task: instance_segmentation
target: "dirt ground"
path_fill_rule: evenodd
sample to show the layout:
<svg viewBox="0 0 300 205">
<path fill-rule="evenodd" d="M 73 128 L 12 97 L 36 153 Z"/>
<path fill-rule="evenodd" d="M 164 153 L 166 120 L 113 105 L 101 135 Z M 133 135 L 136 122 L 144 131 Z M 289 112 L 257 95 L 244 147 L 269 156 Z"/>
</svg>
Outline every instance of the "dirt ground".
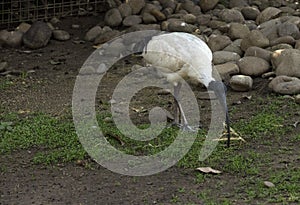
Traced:
<svg viewBox="0 0 300 205">
<path fill-rule="evenodd" d="M 174 167 L 156 175 L 145 177 L 132 177 L 116 174 L 96 164 L 94 169 L 87 169 L 72 163 L 65 164 L 61 166 L 47 167 L 40 165 L 33 165 L 30 161 L 33 155 L 25 150 L 16 152 L 10 155 L 0 156 L 0 163 L 8 167 L 8 171 L 1 173 L 0 180 L 0 204 L 133 204 L 174 204 L 170 202 L 176 195 L 180 194 L 180 205 L 191 201 L 195 204 L 203 204 L 196 194 L 215 184 L 214 180 L 221 179 L 226 182 L 226 189 L 216 191 L 215 195 L 217 199 L 221 192 L 230 194 L 233 190 L 234 184 L 239 181 L 238 177 L 226 173 L 213 177 L 202 184 L 195 182 L 195 171 L 191 169 L 183 169 Z M 7 60 L 11 70 L 21 71 L 19 76 L 12 77 L 14 85 L 0 92 L 1 102 L 1 110 L 5 112 L 39 112 L 48 113 L 55 116 L 70 112 L 73 88 L 76 77 L 81 66 L 90 54 L 95 50 L 90 43 L 75 44 L 74 40 L 82 39 L 86 31 L 92 26 L 101 21 L 97 16 L 87 18 L 67 18 L 61 23 L 62 27 L 72 35 L 72 39 L 65 42 L 51 40 L 50 44 L 45 48 L 28 52 L 27 48 L 15 49 L 2 48 L 0 52 L 0 60 Z M 268 80 L 256 79 L 253 91 L 241 94 L 229 90 L 228 95 L 229 105 L 233 106 L 242 99 L 242 95 L 250 95 L 264 98 L 269 92 L 267 86 Z M 260 106 L 249 107 L 249 103 L 245 102 L 237 106 L 243 106 L 245 111 L 232 116 L 232 122 L 247 118 Z M 114 75 L 109 75 L 107 79 L 111 86 L 102 96 L 104 100 L 108 100 L 115 81 Z M 82 28 L 78 29 L 70 28 L 73 23 L 79 24 Z M 119 69 L 114 72 L 120 77 L 124 71 Z M 291 123 L 300 117 L 296 115 L 291 119 Z M 249 149 L 258 149 L 255 145 L 249 145 Z M 179 193 L 182 186 L 186 189 L 184 193 Z M 274 150 L 278 149 L 278 145 L 274 145 Z M 7 78 L 2 75 L 1 80 Z M 299 128 L 292 133 L 299 132 Z M 128 62 L 129 66 L 134 62 Z"/>
</svg>

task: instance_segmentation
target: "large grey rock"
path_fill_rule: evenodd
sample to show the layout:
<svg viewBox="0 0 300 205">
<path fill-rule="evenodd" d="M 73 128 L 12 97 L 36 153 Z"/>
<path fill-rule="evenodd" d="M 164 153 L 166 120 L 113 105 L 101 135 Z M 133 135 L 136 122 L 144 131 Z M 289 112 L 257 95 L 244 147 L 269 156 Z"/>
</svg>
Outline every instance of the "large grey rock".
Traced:
<svg viewBox="0 0 300 205">
<path fill-rule="evenodd" d="M 212 35 L 210 37 L 209 36 L 208 45 L 213 52 L 218 51 L 223 49 L 227 46 L 231 44 L 232 42 L 228 36 L 220 35 Z"/>
<path fill-rule="evenodd" d="M 95 26 L 91 28 L 85 35 L 84 40 L 87 41 L 94 41 L 96 37 L 102 33 L 103 31 L 101 27 L 99 26 Z"/>
<path fill-rule="evenodd" d="M 257 23 L 260 24 L 262 23 L 278 17 L 279 15 L 282 11 L 280 9 L 273 7 L 269 7 L 265 9 L 258 15 L 258 16 L 256 20 Z"/>
<path fill-rule="evenodd" d="M 291 36 L 284 36 L 277 38 L 270 41 L 270 46 L 273 46 L 284 43 L 286 44 L 293 45 L 291 46 L 295 45 L 295 39 Z"/>
<path fill-rule="evenodd" d="M 274 78 L 269 84 L 269 88 L 273 90 L 275 92 L 281 94 L 289 94 L 287 95 L 299 94 L 300 92 L 300 79 L 295 77 L 291 77 L 282 75 Z"/>
<path fill-rule="evenodd" d="M 106 24 L 107 25 L 111 27 L 115 27 L 121 25 L 122 21 L 123 20 L 119 10 L 117 8 L 113 8 L 106 12 L 104 19 L 104 20 Z"/>
<path fill-rule="evenodd" d="M 230 62 L 228 62 L 228 63 L 216 65 L 214 67 L 217 71 L 222 79 L 223 80 L 230 79 L 228 78 L 232 75 L 234 75 L 239 73 L 239 68 L 236 63 Z"/>
<path fill-rule="evenodd" d="M 220 18 L 224 21 L 228 23 L 234 22 L 243 23 L 245 19 L 244 18 L 241 12 L 235 9 L 225 9 L 221 11 Z"/>
<path fill-rule="evenodd" d="M 278 17 L 277 19 L 273 19 L 269 21 L 263 23 L 258 26 L 258 28 L 262 33 L 262 34 L 270 40 L 273 40 L 279 37 L 278 32 L 278 26 L 281 25 L 281 21 Z"/>
<path fill-rule="evenodd" d="M 296 49 L 286 49 L 284 50 L 279 50 L 274 52 L 272 56 L 272 63 L 274 70 L 275 68 L 276 75 L 284 75 L 294 77 L 300 77 L 300 50 Z"/>
<path fill-rule="evenodd" d="M 240 75 L 234 75 L 230 80 L 230 86 L 233 90 L 237 91 L 241 91 L 242 92 L 251 90 L 253 85 L 253 81 L 251 77 L 250 76 Z"/>
<path fill-rule="evenodd" d="M 244 56 L 252 56 L 264 59 L 265 60 L 268 62 L 271 62 L 271 58 L 272 52 L 268 50 L 253 46 L 251 47 L 249 47 L 246 51 Z"/>
<path fill-rule="evenodd" d="M 125 3 L 121 3 L 123 4 L 119 5 L 118 9 L 123 19 L 124 18 L 128 16 L 132 15 L 132 8 L 128 5 L 130 4 Z"/>
<path fill-rule="evenodd" d="M 243 15 L 246 20 L 256 20 L 257 17 L 260 13 L 259 9 L 255 8 L 257 7 L 252 7 L 248 6 L 247 7 L 243 7 L 241 10 L 241 11 Z"/>
<path fill-rule="evenodd" d="M 280 37 L 287 36 L 291 36 L 296 39 L 299 39 L 300 38 L 300 34 L 299 29 L 295 24 L 289 22 L 285 22 L 278 26 L 278 33 Z"/>
<path fill-rule="evenodd" d="M 55 40 L 64 41 L 69 40 L 71 37 L 69 33 L 67 31 L 63 30 L 53 30 L 53 37 Z"/>
<path fill-rule="evenodd" d="M 201 8 L 202 11 L 206 12 L 213 9 L 217 4 L 218 4 L 219 0 L 200 0 L 199 4 Z"/>
<path fill-rule="evenodd" d="M 241 45 L 241 49 L 244 51 L 246 51 L 249 47 L 254 46 L 255 46 L 259 47 L 264 48 L 268 46 L 269 46 L 269 39 L 264 36 L 259 30 L 253 30 L 242 40 Z"/>
<path fill-rule="evenodd" d="M 241 58 L 237 53 L 226 51 L 217 51 L 213 53 L 213 62 L 216 66 L 218 64 L 223 64 L 225 63 L 234 61 L 234 62 L 240 59 Z"/>
<path fill-rule="evenodd" d="M 145 5 L 145 0 L 129 0 L 127 1 L 132 10 L 132 14 L 138 14 L 142 9 Z"/>
<path fill-rule="evenodd" d="M 131 15 L 126 17 L 125 17 L 123 21 L 123 25 L 126 26 L 131 26 L 136 25 L 142 23 L 142 18 L 140 16 L 136 15 Z"/>
<path fill-rule="evenodd" d="M 268 71 L 269 71 L 270 66 L 268 62 L 265 60 L 264 59 L 252 56 L 247 56 L 242 58 L 237 62 L 237 63 L 240 69 L 240 73 L 245 75 L 254 76 L 259 76 Z"/>
<path fill-rule="evenodd" d="M 26 47 L 33 49 L 37 49 L 43 47 L 47 45 L 52 35 L 52 31 L 49 26 L 45 23 L 41 21 L 37 21 L 32 24 L 30 28 L 23 36 L 23 42 Z"/>
<path fill-rule="evenodd" d="M 250 32 L 249 28 L 245 25 L 240 23 L 231 23 L 229 29 L 228 33 L 229 37 L 233 40 L 238 39 L 242 39 L 246 37 Z"/>
</svg>

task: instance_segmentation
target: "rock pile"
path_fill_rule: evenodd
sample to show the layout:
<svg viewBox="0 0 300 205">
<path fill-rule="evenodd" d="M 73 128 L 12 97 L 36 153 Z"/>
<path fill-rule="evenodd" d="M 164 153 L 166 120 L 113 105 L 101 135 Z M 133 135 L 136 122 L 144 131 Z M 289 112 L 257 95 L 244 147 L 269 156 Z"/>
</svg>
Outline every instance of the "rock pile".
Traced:
<svg viewBox="0 0 300 205">
<path fill-rule="evenodd" d="M 230 0 L 226 1 L 212 0 L 158 0 L 154 1 L 138 0 L 110 0 L 110 5 L 114 5 L 105 13 L 104 21 L 106 26 L 102 27 L 97 25 L 86 32 L 84 40 L 98 44 L 102 44 L 123 33 L 141 30 L 160 30 L 172 32 L 185 32 L 192 33 L 204 39 L 213 52 L 213 63 L 223 79 L 228 79 L 233 90 L 240 91 L 246 91 L 252 88 L 254 78 L 258 77 L 269 78 L 271 82 L 269 87 L 275 92 L 285 94 L 296 94 L 300 93 L 299 81 L 300 75 L 300 5 L 297 0 Z M 16 31 L 10 32 L 4 30 L 0 32 L 0 44 L 15 47 L 20 46 L 22 42 L 29 48 L 38 48 L 46 45 L 51 36 L 58 40 L 66 40 L 71 37 L 64 31 L 47 29 L 45 23 L 36 23 L 32 25 L 21 24 Z"/>
</svg>

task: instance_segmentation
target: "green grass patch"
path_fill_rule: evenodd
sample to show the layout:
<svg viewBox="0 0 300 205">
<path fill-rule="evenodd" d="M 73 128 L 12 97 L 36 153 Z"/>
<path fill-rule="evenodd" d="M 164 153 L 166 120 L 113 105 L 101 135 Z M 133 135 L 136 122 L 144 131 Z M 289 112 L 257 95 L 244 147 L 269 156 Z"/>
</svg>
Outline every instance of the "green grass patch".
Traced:
<svg viewBox="0 0 300 205">
<path fill-rule="evenodd" d="M 15 119 L 13 123 L 4 121 L 0 123 L 0 127 L 4 128 L 0 130 L 0 153 L 3 154 L 8 153 L 20 149 L 29 149 L 33 148 L 37 149 L 37 153 L 33 160 L 35 162 L 48 164 L 52 163 L 65 162 L 78 159 L 83 159 L 86 155 L 84 150 L 79 142 L 73 126 L 72 122 L 68 121 L 64 121 L 45 115 L 41 114 L 39 115 L 35 115 L 22 119 Z"/>
</svg>

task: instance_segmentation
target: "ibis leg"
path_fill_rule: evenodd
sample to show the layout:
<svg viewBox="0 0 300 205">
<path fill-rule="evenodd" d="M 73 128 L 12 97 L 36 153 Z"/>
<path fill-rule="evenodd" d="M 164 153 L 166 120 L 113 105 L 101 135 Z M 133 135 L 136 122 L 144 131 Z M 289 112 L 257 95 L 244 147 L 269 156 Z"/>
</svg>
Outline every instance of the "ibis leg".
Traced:
<svg viewBox="0 0 300 205">
<path fill-rule="evenodd" d="M 177 106 L 175 106 L 174 115 L 175 124 L 176 122 L 177 124 L 176 119 L 178 122 L 182 120 L 183 125 L 182 125 L 184 129 L 193 130 L 193 129 L 189 127 L 186 117 L 183 111 L 182 106 L 180 102 L 179 91 L 180 93 L 181 83 L 177 83 L 179 84 L 176 86 L 174 86 L 174 97 L 176 102 L 175 102 Z M 180 113 L 181 119 L 179 119 L 178 111 L 178 109 Z"/>
</svg>

